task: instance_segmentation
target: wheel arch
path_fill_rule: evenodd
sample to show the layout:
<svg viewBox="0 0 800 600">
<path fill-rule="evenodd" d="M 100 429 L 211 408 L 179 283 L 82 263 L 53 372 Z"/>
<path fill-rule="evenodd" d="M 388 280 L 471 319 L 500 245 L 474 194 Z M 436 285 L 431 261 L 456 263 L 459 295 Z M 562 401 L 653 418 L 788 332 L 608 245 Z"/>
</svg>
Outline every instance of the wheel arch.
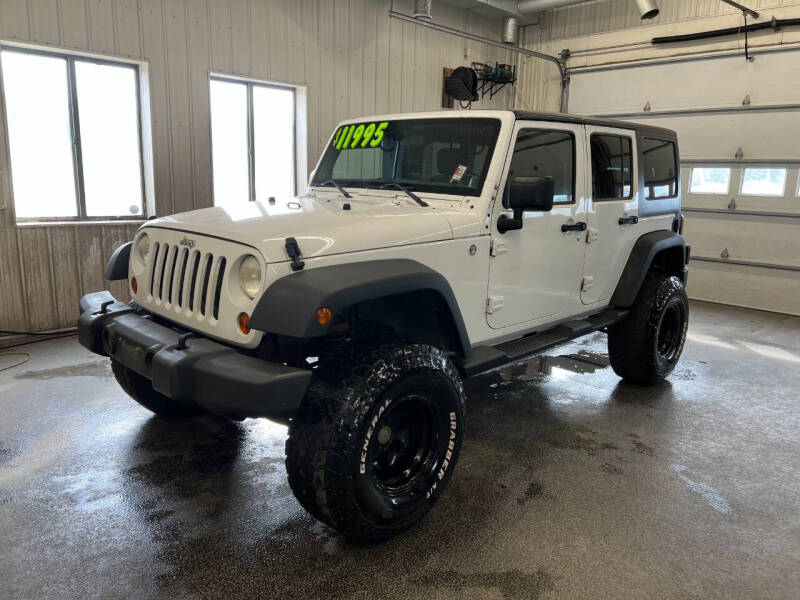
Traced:
<svg viewBox="0 0 800 600">
<path fill-rule="evenodd" d="M 467 358 L 471 352 L 471 346 L 457 300 L 446 278 L 440 273 L 416 261 L 408 259 L 385 259 L 306 269 L 281 278 L 270 286 L 261 297 L 250 319 L 250 327 L 268 333 L 304 339 L 326 336 L 329 325 L 317 323 L 316 310 L 327 306 L 335 316 L 347 308 L 362 306 L 378 307 L 391 313 L 393 308 L 410 301 L 423 302 L 420 306 L 436 306 L 445 312 L 446 322 L 438 324 L 447 328 L 452 335 L 453 349 L 460 357 Z M 409 321 L 397 318 L 400 327 Z"/>
<path fill-rule="evenodd" d="M 653 270 L 677 277 L 686 284 L 687 247 L 683 237 L 671 231 L 655 231 L 641 236 L 635 243 L 611 300 L 611 304 L 616 307 L 625 308 L 632 306 L 635 301 L 647 274 Z"/>
</svg>

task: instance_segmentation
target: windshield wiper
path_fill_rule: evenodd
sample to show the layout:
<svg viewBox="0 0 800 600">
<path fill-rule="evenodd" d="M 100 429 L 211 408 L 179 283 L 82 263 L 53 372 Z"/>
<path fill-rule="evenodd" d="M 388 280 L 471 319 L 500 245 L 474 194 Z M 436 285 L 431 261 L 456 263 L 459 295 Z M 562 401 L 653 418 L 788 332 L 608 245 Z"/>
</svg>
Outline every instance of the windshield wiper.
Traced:
<svg viewBox="0 0 800 600">
<path fill-rule="evenodd" d="M 419 197 L 408 189 L 400 184 L 395 182 L 392 182 L 381 185 L 379 189 L 386 189 L 393 188 L 401 191 L 405 193 L 422 207 L 428 207 L 429 205 Z"/>
<path fill-rule="evenodd" d="M 346 198 L 350 199 L 352 197 L 339 183 L 334 180 L 328 180 L 317 185 L 321 186 L 319 187 L 335 186 L 342 195 Z"/>
</svg>

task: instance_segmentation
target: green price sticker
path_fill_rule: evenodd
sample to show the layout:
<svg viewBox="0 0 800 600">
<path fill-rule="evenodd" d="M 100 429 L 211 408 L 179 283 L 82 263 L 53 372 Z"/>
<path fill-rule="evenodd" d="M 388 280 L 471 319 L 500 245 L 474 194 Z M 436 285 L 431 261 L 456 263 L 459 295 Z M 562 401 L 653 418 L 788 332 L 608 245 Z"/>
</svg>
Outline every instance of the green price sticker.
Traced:
<svg viewBox="0 0 800 600">
<path fill-rule="evenodd" d="M 347 125 L 339 128 L 336 133 L 332 143 L 333 147 L 338 150 L 363 149 L 369 147 L 374 148 L 379 146 L 383 139 L 385 130 L 389 127 L 389 122 L 382 122 L 378 123 L 358 124 Z"/>
</svg>

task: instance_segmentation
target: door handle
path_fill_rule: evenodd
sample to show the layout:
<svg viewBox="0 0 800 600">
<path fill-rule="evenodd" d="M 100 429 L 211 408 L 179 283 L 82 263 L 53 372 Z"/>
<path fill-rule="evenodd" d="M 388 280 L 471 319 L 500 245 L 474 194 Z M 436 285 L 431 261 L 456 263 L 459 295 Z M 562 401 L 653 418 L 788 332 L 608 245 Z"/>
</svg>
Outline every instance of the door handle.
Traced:
<svg viewBox="0 0 800 600">
<path fill-rule="evenodd" d="M 572 231 L 577 231 L 581 232 L 587 230 L 587 224 L 584 222 L 578 222 L 573 224 L 562 224 L 561 229 L 562 233 L 566 233 Z"/>
<path fill-rule="evenodd" d="M 619 222 L 618 220 L 619 225 L 632 224 L 637 224 L 639 221 L 638 216 L 634 216 L 630 217 L 623 217 L 619 218 Z"/>
</svg>

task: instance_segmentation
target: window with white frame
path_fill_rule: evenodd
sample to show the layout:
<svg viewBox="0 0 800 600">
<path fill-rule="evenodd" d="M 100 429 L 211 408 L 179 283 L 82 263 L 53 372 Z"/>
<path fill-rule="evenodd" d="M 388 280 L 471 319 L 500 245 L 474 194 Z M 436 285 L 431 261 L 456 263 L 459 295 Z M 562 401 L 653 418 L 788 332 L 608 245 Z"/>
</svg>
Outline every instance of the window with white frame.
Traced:
<svg viewBox="0 0 800 600">
<path fill-rule="evenodd" d="M 295 195 L 296 160 L 295 125 L 295 92 L 294 88 L 214 75 L 210 81 L 210 95 L 214 192 L 214 205 L 232 209 L 249 201 L 267 201 L 272 197 L 276 199 L 277 208 L 284 206 Z"/>
<path fill-rule="evenodd" d="M 18 221 L 68 221 L 144 218 L 145 208 L 138 66 L 134 64 L 91 58 L 63 53 L 3 46 L 0 50 L 0 63 L 5 102 L 15 215 Z"/>
<path fill-rule="evenodd" d="M 691 174 L 689 192 L 695 194 L 702 194 L 723 195 L 727 194 L 730 188 L 731 170 L 729 167 L 697 167 L 692 169 Z"/>
<path fill-rule="evenodd" d="M 787 169 L 783 168 L 759 168 L 749 167 L 744 169 L 742 178 L 741 195 L 760 196 L 769 196 L 780 197 L 785 196 L 787 175 Z"/>
</svg>

